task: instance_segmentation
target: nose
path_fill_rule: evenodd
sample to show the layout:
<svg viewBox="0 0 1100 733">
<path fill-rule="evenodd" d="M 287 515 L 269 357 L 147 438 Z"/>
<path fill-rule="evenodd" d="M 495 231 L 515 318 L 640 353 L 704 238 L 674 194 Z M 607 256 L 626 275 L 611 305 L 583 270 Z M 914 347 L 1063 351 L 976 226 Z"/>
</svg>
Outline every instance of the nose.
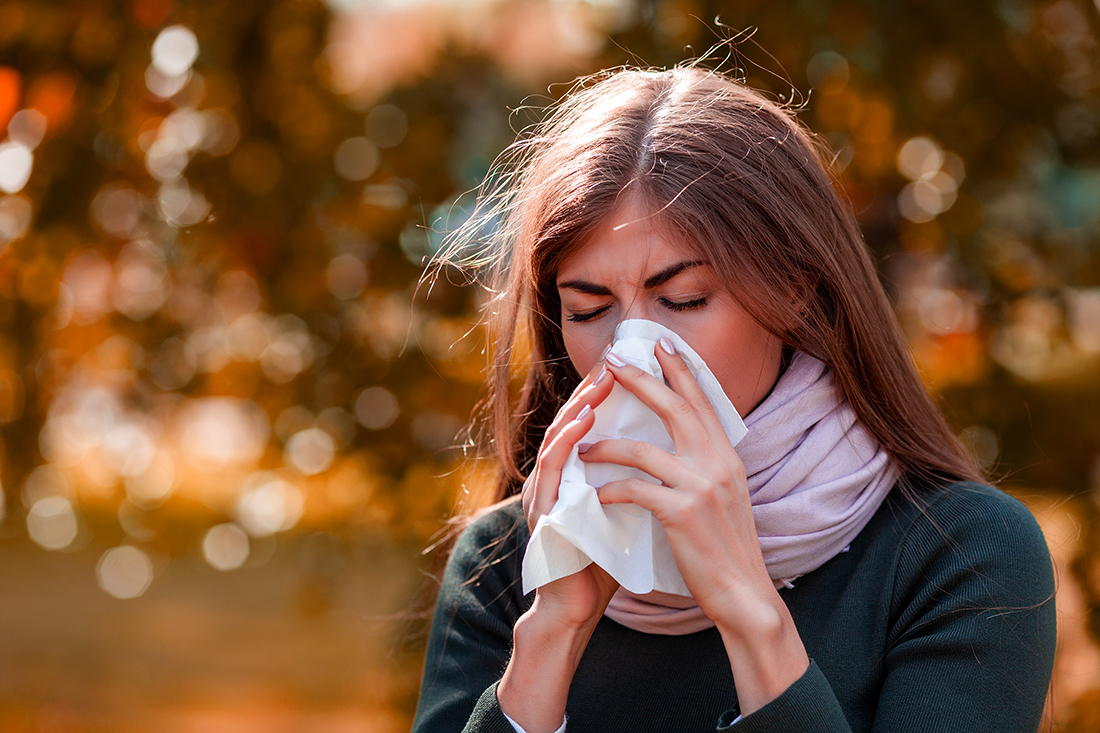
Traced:
<svg viewBox="0 0 1100 733">
<path fill-rule="evenodd" d="M 622 308 L 620 321 L 633 319 L 654 320 L 654 315 L 651 311 L 647 298 L 643 296 L 639 295 L 626 302 Z"/>
</svg>

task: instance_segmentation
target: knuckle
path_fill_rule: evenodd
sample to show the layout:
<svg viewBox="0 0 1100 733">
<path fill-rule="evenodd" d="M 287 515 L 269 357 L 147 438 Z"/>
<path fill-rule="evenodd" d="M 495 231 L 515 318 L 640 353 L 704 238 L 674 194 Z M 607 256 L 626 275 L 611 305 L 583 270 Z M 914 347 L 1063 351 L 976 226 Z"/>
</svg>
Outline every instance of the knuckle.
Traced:
<svg viewBox="0 0 1100 733">
<path fill-rule="evenodd" d="M 634 479 L 627 478 L 612 482 L 607 485 L 612 488 L 612 493 L 617 497 L 631 502 L 637 495 L 637 487 Z"/>
<path fill-rule="evenodd" d="M 718 486 L 727 486 L 734 482 L 735 474 L 727 467 L 724 466 L 717 471 L 716 470 L 715 480 Z"/>
<path fill-rule="evenodd" d="M 632 441 L 629 447 L 629 452 L 631 456 L 641 459 L 650 455 L 652 451 L 652 446 L 648 443 L 640 441 Z"/>
<path fill-rule="evenodd" d="M 692 403 L 682 398 L 678 397 L 672 401 L 671 408 L 671 412 L 675 415 L 685 417 L 691 415 L 694 411 Z"/>
<path fill-rule="evenodd" d="M 718 502 L 720 491 L 718 483 L 711 480 L 707 480 L 702 483 L 696 492 L 699 502 L 708 508 L 713 508 Z"/>
<path fill-rule="evenodd" d="M 694 396 L 693 394 L 692 402 L 696 410 L 702 413 L 711 415 L 716 414 L 713 405 L 704 393 L 700 389 Z"/>
<path fill-rule="evenodd" d="M 682 525 L 688 522 L 695 513 L 693 503 L 687 500 L 680 499 L 671 502 L 665 510 L 663 519 L 673 525 Z"/>
<path fill-rule="evenodd" d="M 726 460 L 726 470 L 730 479 L 738 483 L 743 484 L 747 483 L 747 471 L 741 459 L 735 453 Z"/>
</svg>

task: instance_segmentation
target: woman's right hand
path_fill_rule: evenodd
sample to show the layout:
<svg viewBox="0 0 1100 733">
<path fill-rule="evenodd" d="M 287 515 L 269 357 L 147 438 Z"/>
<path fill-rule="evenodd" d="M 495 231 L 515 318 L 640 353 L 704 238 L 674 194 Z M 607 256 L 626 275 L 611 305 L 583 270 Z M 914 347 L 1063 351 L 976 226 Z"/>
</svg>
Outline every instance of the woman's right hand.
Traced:
<svg viewBox="0 0 1100 733">
<path fill-rule="evenodd" d="M 537 457 L 534 470 L 525 482 L 522 493 L 523 506 L 529 527 L 532 531 L 540 517 L 548 513 L 557 501 L 562 470 L 572 450 L 591 428 L 595 420 L 593 411 L 612 391 L 614 379 L 601 360 L 585 378 L 559 411 L 546 433 Z M 551 616 L 559 622 L 573 628 L 596 625 L 619 584 L 601 568 L 592 563 L 582 570 L 540 587 L 537 592 L 534 611 Z"/>
<path fill-rule="evenodd" d="M 589 639 L 618 585 L 604 570 L 591 563 L 579 572 L 559 579 L 538 588 L 534 604 L 515 624 L 512 655 L 496 691 L 501 710 L 529 733 L 551 733 L 561 727 L 572 679 Z M 533 530 L 540 517 L 549 512 L 557 500 L 562 470 L 572 450 L 591 428 L 595 419 L 592 410 L 610 394 L 615 380 L 601 360 L 584 379 L 561 409 L 548 429 L 539 451 L 534 469 L 524 485 L 522 499 L 529 527 Z"/>
</svg>

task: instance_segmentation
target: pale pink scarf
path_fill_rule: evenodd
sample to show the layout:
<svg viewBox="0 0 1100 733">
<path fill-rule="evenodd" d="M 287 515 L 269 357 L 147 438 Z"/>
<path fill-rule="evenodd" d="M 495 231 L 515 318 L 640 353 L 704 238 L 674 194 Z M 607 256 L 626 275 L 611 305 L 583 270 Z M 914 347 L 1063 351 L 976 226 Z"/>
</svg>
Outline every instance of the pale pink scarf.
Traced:
<svg viewBox="0 0 1100 733">
<path fill-rule="evenodd" d="M 839 400 L 832 373 L 823 362 L 798 351 L 769 396 L 744 419 L 749 433 L 735 448 L 746 469 L 754 518 L 767 571 L 778 587 L 814 570 L 844 550 L 872 517 L 899 476 L 899 469 L 874 437 L 858 421 L 848 402 Z M 704 630 L 715 625 L 689 597 L 656 592 L 638 596 L 620 587 L 605 613 L 609 618 L 632 629 L 646 633 L 680 635 Z"/>
</svg>

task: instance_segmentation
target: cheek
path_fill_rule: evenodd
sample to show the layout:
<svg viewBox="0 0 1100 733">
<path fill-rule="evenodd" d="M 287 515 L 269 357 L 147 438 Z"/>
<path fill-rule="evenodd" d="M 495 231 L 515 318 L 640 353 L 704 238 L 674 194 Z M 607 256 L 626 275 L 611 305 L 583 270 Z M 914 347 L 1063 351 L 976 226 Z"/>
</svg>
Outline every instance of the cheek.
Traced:
<svg viewBox="0 0 1100 733">
<path fill-rule="evenodd" d="M 616 324 L 610 319 L 602 319 L 597 323 L 575 324 L 563 320 L 562 328 L 563 338 L 568 356 L 574 367 L 580 375 L 584 376 L 596 365 L 607 346 L 612 342 Z"/>
<path fill-rule="evenodd" d="M 714 374 L 740 415 L 745 416 L 770 392 L 777 378 L 782 356 L 782 343 L 753 322 L 746 323 L 738 319 L 733 323 L 727 322 L 725 329 L 717 328 L 702 340 L 703 349 L 696 349 Z"/>
</svg>

